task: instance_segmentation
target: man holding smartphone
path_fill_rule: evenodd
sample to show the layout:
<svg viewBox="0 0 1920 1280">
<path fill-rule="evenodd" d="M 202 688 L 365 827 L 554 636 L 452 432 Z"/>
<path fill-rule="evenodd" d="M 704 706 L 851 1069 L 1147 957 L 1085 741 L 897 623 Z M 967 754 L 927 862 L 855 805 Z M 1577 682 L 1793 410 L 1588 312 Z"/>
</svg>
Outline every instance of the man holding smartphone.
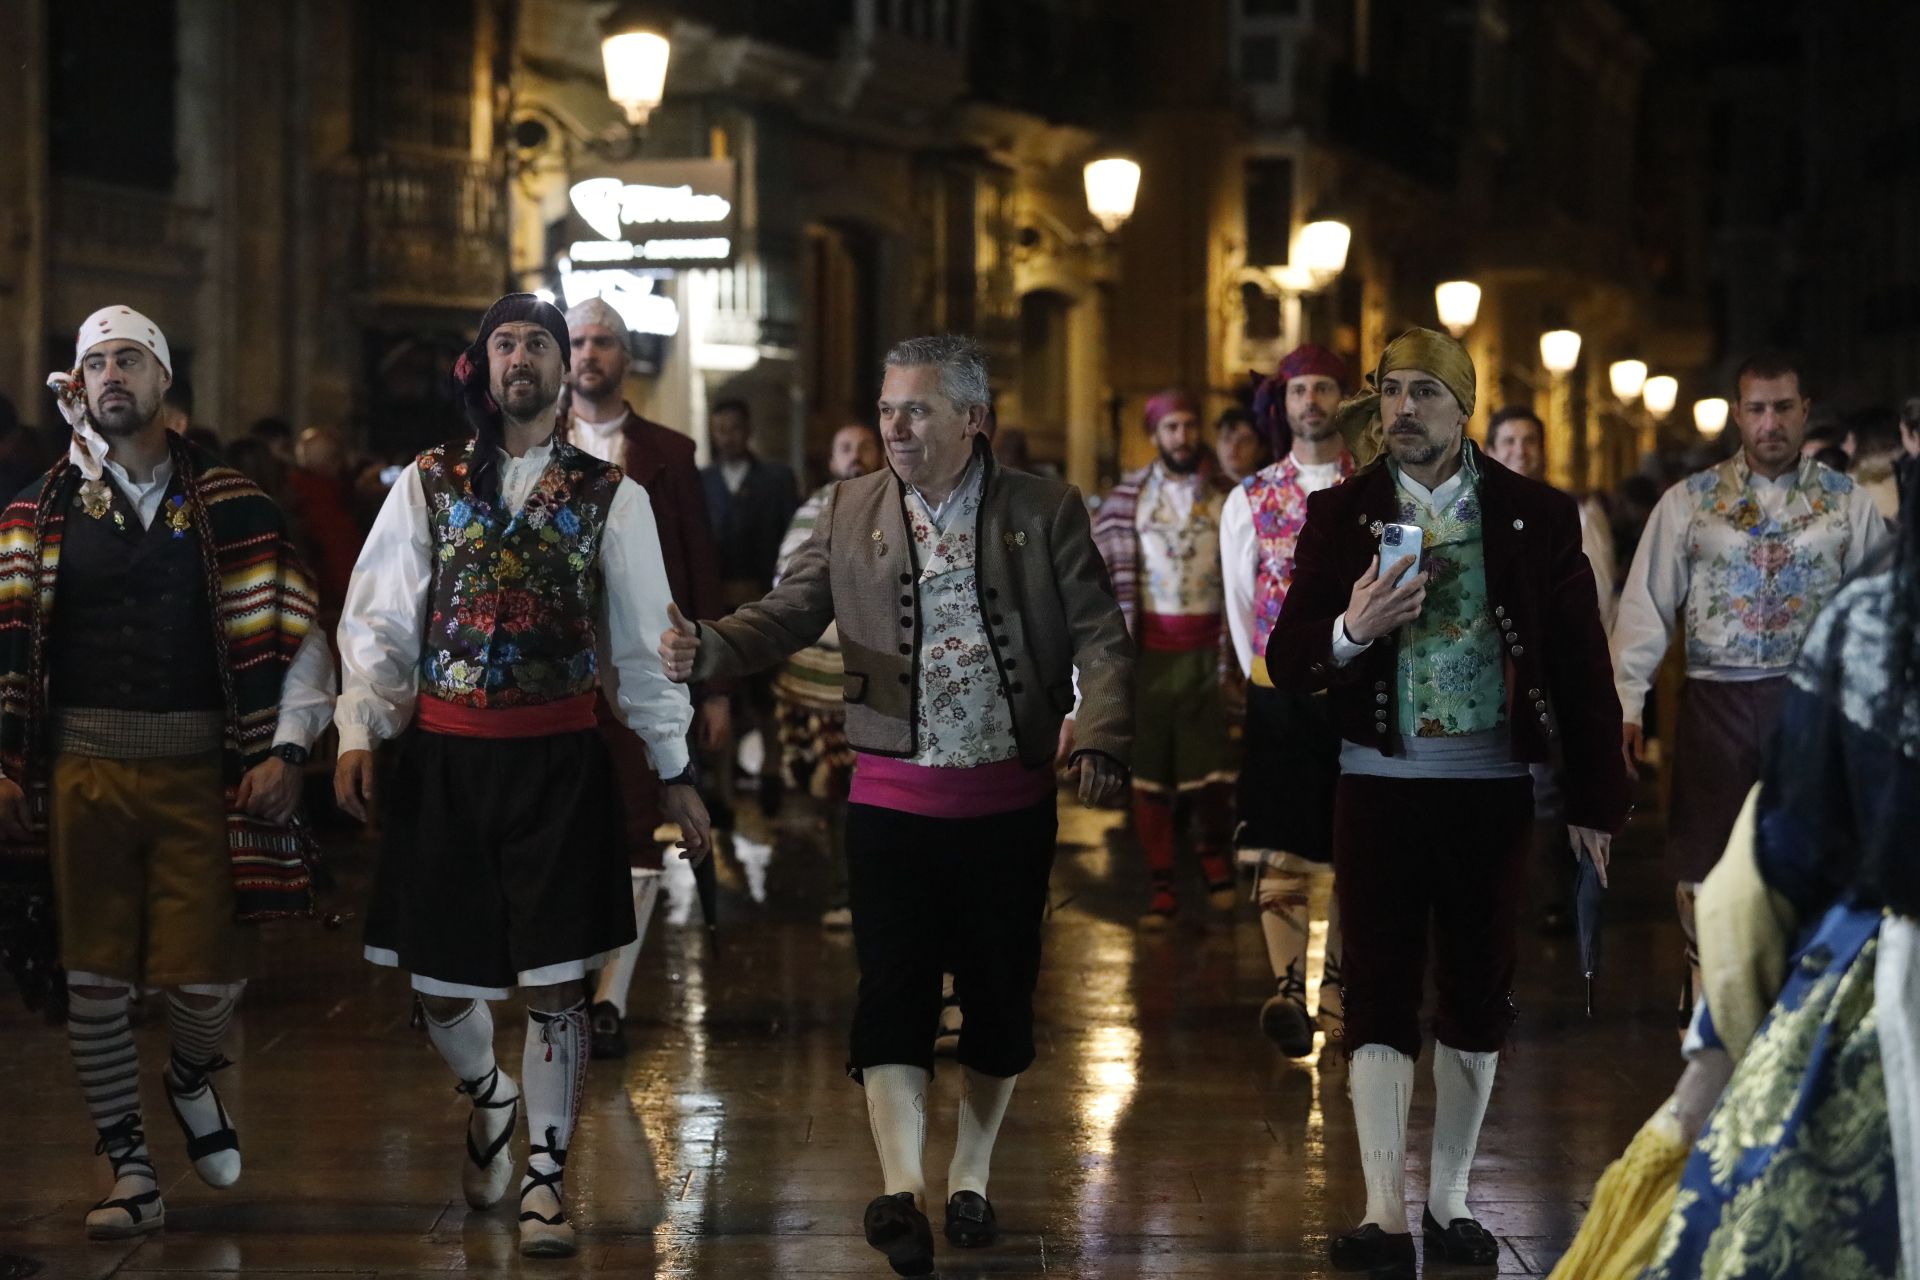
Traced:
<svg viewBox="0 0 1920 1280">
<path fill-rule="evenodd" d="M 1305 691 L 1329 687 L 1343 742 L 1332 839 L 1337 891 L 1347 942 L 1344 975 L 1347 1054 L 1368 1202 L 1360 1226 L 1331 1241 L 1335 1268 L 1413 1277 L 1414 1247 L 1404 1217 L 1404 1155 L 1429 933 L 1436 962 L 1435 1124 L 1424 1229 L 1429 1261 L 1493 1265 L 1499 1246 L 1467 1208 L 1468 1179 L 1499 1056 L 1515 1016 L 1511 992 L 1532 810 L 1529 769 L 1558 737 L 1568 766 L 1569 843 L 1604 875 L 1610 843 L 1629 811 L 1628 777 L 1617 747 L 1622 716 L 1573 500 L 1490 460 L 1464 435 L 1476 399 L 1473 363 L 1457 340 L 1416 328 L 1387 345 L 1372 378 L 1387 453 L 1347 483 L 1309 498 L 1290 589 L 1266 650 L 1267 671 L 1277 687 Z M 1422 553 L 1382 573 L 1384 535 L 1395 525 L 1417 529 Z"/>
</svg>

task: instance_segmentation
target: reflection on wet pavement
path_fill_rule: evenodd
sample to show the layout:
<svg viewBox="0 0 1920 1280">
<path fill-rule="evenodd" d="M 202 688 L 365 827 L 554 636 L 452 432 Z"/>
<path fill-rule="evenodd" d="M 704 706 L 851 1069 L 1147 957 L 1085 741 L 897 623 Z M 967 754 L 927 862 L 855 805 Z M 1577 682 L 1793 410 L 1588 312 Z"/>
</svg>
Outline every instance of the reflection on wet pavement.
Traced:
<svg viewBox="0 0 1920 1280">
<path fill-rule="evenodd" d="M 859 1235 L 860 1209 L 880 1188 L 863 1105 L 844 1073 L 846 1024 L 856 977 L 850 939 L 818 928 L 827 872 L 810 815 L 795 816 L 748 831 L 721 860 L 721 947 L 709 947 L 686 865 L 669 858 L 663 905 L 635 980 L 630 1057 L 593 1066 L 567 1179 L 583 1249 L 573 1262 L 532 1266 L 516 1257 L 511 1201 L 493 1214 L 469 1214 L 458 1192 L 465 1103 L 409 1018 L 405 982 L 361 962 L 354 927 L 271 926 L 266 975 L 249 992 L 220 1084 L 242 1136 L 248 1170 L 237 1188 L 218 1194 L 196 1182 L 151 1078 L 146 1116 L 169 1207 L 166 1232 L 143 1242 L 87 1245 L 78 1221 L 105 1188 L 60 1034 L 6 1000 L 0 1010 L 0 1059 L 10 1083 L 0 1113 L 16 1161 L 0 1204 L 0 1254 L 28 1254 L 60 1277 L 233 1273 L 400 1275 L 452 1271 L 611 1276 L 888 1276 Z M 1322 1276 L 1326 1233 L 1349 1225 L 1364 1200 L 1338 1049 L 1295 1065 L 1259 1039 L 1255 1013 L 1271 987 L 1257 920 L 1244 899 L 1230 919 L 1190 916 L 1159 937 L 1135 933 L 1145 876 L 1118 816 L 1065 805 L 1038 1001 L 1040 1060 L 1014 1093 L 989 1186 L 1004 1236 L 996 1248 L 963 1255 L 941 1243 L 942 1276 Z M 1488 1227 L 1503 1237 L 1502 1272 L 1543 1273 L 1571 1235 L 1595 1177 L 1670 1086 L 1677 1069 L 1670 1003 L 1678 978 L 1676 933 L 1644 833 L 1625 842 L 1609 918 L 1609 973 L 1596 1020 L 1584 1019 L 1571 942 L 1526 938 L 1517 1041 L 1501 1072 L 1476 1173 L 1474 1198 Z M 930 1100 L 926 1163 L 938 1218 L 958 1096 L 958 1071 L 944 1066 Z M 1423 1063 L 1411 1124 L 1410 1201 L 1422 1198 L 1431 1098 Z M 368 852 L 342 849 L 346 906 L 365 888 Z M 502 1061 L 518 1062 L 521 1018 L 509 1008 L 498 1014 Z M 164 1055 L 163 1020 L 149 1015 L 139 1037 L 151 1075 Z"/>
</svg>

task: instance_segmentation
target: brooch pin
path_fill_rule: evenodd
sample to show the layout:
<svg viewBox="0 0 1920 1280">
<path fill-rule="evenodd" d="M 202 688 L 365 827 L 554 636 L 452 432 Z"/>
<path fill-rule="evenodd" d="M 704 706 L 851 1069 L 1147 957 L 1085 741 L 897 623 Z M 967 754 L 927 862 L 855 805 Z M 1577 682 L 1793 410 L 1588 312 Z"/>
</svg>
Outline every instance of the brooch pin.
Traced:
<svg viewBox="0 0 1920 1280">
<path fill-rule="evenodd" d="M 177 539 L 183 537 L 193 524 L 183 496 L 176 494 L 170 500 L 170 508 L 167 514 L 168 523 L 173 532 L 172 536 Z"/>
<path fill-rule="evenodd" d="M 83 509 L 91 518 L 100 519 L 106 515 L 110 506 L 110 496 L 105 479 L 97 478 L 82 483 L 79 493 Z"/>
<path fill-rule="evenodd" d="M 1003 544 L 1009 548 L 1025 545 L 1027 540 L 1025 531 L 1007 531 L 1002 534 Z"/>
<path fill-rule="evenodd" d="M 877 543 L 883 541 L 883 534 L 880 529 L 876 528 L 872 530 L 871 539 Z"/>
<path fill-rule="evenodd" d="M 117 529 L 125 530 L 126 524 L 123 513 L 117 510 L 113 511 L 113 518 Z"/>
<path fill-rule="evenodd" d="M 1384 528 L 1384 522 L 1375 519 L 1369 526 L 1370 534 L 1375 537 L 1379 537 L 1383 534 Z"/>
</svg>

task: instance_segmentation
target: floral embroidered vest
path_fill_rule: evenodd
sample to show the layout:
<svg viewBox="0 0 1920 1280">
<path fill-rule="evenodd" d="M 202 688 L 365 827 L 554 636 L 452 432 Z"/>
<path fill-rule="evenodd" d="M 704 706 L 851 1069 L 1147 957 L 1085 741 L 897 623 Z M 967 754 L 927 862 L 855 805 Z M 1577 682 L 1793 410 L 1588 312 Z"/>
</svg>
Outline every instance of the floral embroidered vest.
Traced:
<svg viewBox="0 0 1920 1280">
<path fill-rule="evenodd" d="M 918 750 L 910 762 L 923 767 L 964 768 L 1018 758 L 1010 704 L 1000 678 L 981 609 L 978 584 L 976 535 L 984 485 L 984 468 L 976 462 L 955 498 L 944 528 L 937 527 L 925 502 L 910 488 L 905 496 L 906 512 L 919 572 L 916 584 L 920 612 L 918 714 Z"/>
<path fill-rule="evenodd" d="M 437 446 L 416 459 L 430 512 L 432 575 L 420 672 L 422 694 L 479 709 L 553 702 L 592 691 L 597 687 L 595 615 L 602 588 L 598 567 L 600 545 L 621 470 L 566 444 L 556 444 L 550 464 L 520 512 L 511 514 L 481 500 L 469 482 L 470 442 Z"/>
<path fill-rule="evenodd" d="M 1810 461 L 1802 461 L 1793 488 L 1777 518 L 1766 514 L 1749 484 L 1750 473 L 1742 455 L 1737 455 L 1718 466 L 1689 477 L 1685 483 L 1694 501 L 1685 548 L 1692 567 L 1686 610 L 1689 666 L 1786 670 L 1795 662 L 1811 623 L 1842 584 L 1844 558 L 1854 534 L 1848 499 L 1854 486 L 1851 478 Z"/>
<path fill-rule="evenodd" d="M 1249 502 L 1256 545 L 1256 572 L 1252 648 L 1256 658 L 1263 658 L 1273 628 L 1281 612 L 1294 570 L 1294 554 L 1299 535 L 1306 522 L 1308 493 L 1299 485 L 1297 465 L 1291 455 L 1243 480 Z M 1342 482 L 1351 476 L 1355 465 L 1351 455 L 1343 452 L 1338 463 L 1338 478 Z"/>
<path fill-rule="evenodd" d="M 1149 471 L 1140 491 L 1135 521 L 1141 552 L 1141 613 L 1179 617 L 1219 616 L 1224 606 L 1223 572 L 1220 557 L 1219 528 L 1224 496 L 1201 472 L 1190 477 L 1194 494 L 1191 508 L 1183 519 L 1168 491 L 1174 482 L 1157 462 Z"/>
<path fill-rule="evenodd" d="M 1419 617 L 1401 630 L 1397 665 L 1399 728 L 1403 736 L 1456 737 L 1492 731 L 1503 723 L 1506 692 L 1502 649 L 1487 594 L 1478 469 L 1469 450 L 1463 464 L 1463 484 L 1455 497 L 1435 512 L 1396 482 L 1400 522 L 1419 526 L 1424 531 L 1422 568 L 1429 576 L 1424 607 Z"/>
</svg>

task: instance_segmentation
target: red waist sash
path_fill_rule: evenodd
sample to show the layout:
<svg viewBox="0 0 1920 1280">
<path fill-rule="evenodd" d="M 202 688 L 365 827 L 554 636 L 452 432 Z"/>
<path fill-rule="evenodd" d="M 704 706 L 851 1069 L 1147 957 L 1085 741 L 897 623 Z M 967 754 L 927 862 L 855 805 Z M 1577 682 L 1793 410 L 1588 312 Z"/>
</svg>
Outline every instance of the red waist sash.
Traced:
<svg viewBox="0 0 1920 1280">
<path fill-rule="evenodd" d="M 551 702 L 494 708 L 477 708 L 422 695 L 416 709 L 416 724 L 425 731 L 455 736 L 502 739 L 539 737 L 593 729 L 596 723 L 595 709 L 598 692 L 590 692 Z"/>
<path fill-rule="evenodd" d="M 1141 648 L 1162 652 L 1185 652 L 1213 647 L 1218 644 L 1222 623 L 1222 614 L 1190 615 L 1166 615 L 1150 613 L 1143 613 L 1140 642 Z"/>
</svg>

